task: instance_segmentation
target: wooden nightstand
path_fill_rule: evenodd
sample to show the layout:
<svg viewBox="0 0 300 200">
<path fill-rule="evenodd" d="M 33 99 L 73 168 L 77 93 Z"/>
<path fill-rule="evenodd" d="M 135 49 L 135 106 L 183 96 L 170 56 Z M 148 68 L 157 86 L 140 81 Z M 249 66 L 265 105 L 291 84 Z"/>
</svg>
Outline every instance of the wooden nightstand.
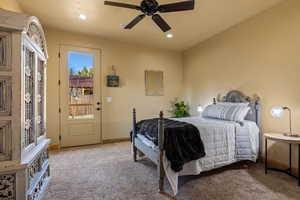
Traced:
<svg viewBox="0 0 300 200">
<path fill-rule="evenodd" d="M 282 135 L 284 134 L 274 133 L 266 133 L 264 134 L 265 140 L 265 174 L 267 174 L 267 171 L 270 170 L 281 172 L 285 173 L 297 179 L 298 179 L 298 184 L 300 187 L 300 138 L 290 137 Z M 268 140 L 276 141 L 285 143 L 289 144 L 289 169 L 286 170 L 274 168 L 270 168 L 268 167 L 267 158 L 268 160 L 267 153 L 268 155 L 267 150 Z M 292 172 L 292 165 L 291 154 L 292 144 L 297 144 L 298 146 L 298 177 L 293 175 Z"/>
</svg>

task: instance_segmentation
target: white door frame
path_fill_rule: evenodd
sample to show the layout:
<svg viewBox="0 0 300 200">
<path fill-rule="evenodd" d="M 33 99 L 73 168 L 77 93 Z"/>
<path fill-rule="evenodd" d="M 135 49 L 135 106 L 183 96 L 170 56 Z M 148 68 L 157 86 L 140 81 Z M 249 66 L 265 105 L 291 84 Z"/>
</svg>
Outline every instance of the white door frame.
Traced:
<svg viewBox="0 0 300 200">
<path fill-rule="evenodd" d="M 94 105 L 96 110 L 99 106 L 100 110 L 100 111 L 94 113 L 97 114 L 98 112 L 98 117 L 96 117 L 95 121 L 98 121 L 98 126 L 97 130 L 99 138 L 95 142 L 89 144 L 94 144 L 100 143 L 99 144 L 103 142 L 102 137 L 102 84 L 101 86 L 102 81 L 101 58 L 101 50 L 99 49 L 85 47 L 81 47 L 61 44 L 59 47 L 59 115 L 59 132 L 60 130 L 59 137 L 59 142 L 61 147 L 62 147 L 88 145 L 90 145 L 88 144 L 83 143 L 83 144 L 76 145 L 64 144 L 67 142 L 63 142 L 63 137 L 66 135 L 63 133 L 64 127 L 63 118 L 66 117 L 66 116 L 62 107 L 65 106 L 64 100 L 62 98 L 66 96 L 62 93 L 67 90 L 62 88 L 62 81 L 66 81 L 66 77 L 62 77 L 66 75 L 66 73 L 63 73 L 64 68 L 65 70 L 67 59 L 66 55 L 67 56 L 66 52 L 70 51 L 86 53 L 92 54 L 96 57 L 94 57 L 95 67 L 95 74 L 97 74 L 94 79 L 97 83 L 98 87 L 98 91 L 96 91 L 100 105 Z"/>
</svg>

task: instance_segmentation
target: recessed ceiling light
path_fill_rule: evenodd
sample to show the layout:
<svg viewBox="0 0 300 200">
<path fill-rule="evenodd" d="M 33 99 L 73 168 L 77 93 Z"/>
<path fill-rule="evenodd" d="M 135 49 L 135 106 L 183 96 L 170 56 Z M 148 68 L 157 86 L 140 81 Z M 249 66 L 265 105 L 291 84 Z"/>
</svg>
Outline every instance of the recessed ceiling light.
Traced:
<svg viewBox="0 0 300 200">
<path fill-rule="evenodd" d="M 170 33 L 165 36 L 168 38 L 173 38 L 174 36 L 174 35 Z"/>
<path fill-rule="evenodd" d="M 87 16 L 83 14 L 80 14 L 79 17 L 81 20 L 86 20 L 87 18 Z"/>
</svg>

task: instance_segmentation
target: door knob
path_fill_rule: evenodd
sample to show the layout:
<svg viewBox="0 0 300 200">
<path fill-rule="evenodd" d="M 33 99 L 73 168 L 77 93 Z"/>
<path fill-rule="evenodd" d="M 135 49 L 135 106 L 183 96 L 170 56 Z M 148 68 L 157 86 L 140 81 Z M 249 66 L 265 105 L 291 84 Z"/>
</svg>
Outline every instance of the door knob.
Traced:
<svg viewBox="0 0 300 200">
<path fill-rule="evenodd" d="M 100 105 L 102 103 L 98 102 L 97 101 L 97 105 Z"/>
<path fill-rule="evenodd" d="M 98 108 L 97 107 L 97 111 L 100 111 L 102 109 Z"/>
</svg>

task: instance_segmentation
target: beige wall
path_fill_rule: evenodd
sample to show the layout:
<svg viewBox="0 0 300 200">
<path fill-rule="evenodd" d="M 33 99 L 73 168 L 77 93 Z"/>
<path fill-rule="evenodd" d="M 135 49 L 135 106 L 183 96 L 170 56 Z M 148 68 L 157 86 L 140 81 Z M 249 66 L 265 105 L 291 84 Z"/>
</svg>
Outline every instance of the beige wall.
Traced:
<svg viewBox="0 0 300 200">
<path fill-rule="evenodd" d="M 22 10 L 20 6 L 19 7 L 19 3 L 15 0 L 0 0 L 0 8 L 7 10 L 18 12 L 22 12 Z"/>
<path fill-rule="evenodd" d="M 184 53 L 184 79 L 185 97 L 191 104 L 194 112 L 197 104 L 201 104 L 205 105 L 211 103 L 213 98 L 218 94 L 224 94 L 228 91 L 234 89 L 240 90 L 249 95 L 258 94 L 261 98 L 263 111 L 262 115 L 263 129 L 264 132 L 276 131 L 288 131 L 288 122 L 287 113 L 283 119 L 276 119 L 270 116 L 271 107 L 277 105 L 282 105 L 291 107 L 293 111 L 293 131 L 300 133 L 300 38 L 300 0 L 288 0 L 273 8 L 202 43 Z M 279 161 L 285 162 L 288 157 L 286 144 L 279 147 L 270 149 L 277 155 Z"/>
<path fill-rule="evenodd" d="M 59 63 L 58 54 L 60 44 L 67 44 L 75 46 L 96 48 L 101 49 L 102 54 L 101 58 L 102 80 L 102 97 L 112 97 L 113 101 L 110 103 L 103 101 L 103 121 L 102 126 L 103 139 L 109 139 L 129 137 L 129 133 L 131 124 L 131 114 L 133 106 L 137 108 L 138 118 L 157 116 L 160 109 L 168 110 L 169 101 L 178 96 L 182 90 L 182 55 L 181 53 L 135 46 L 102 40 L 95 37 L 80 35 L 72 33 L 58 31 L 46 28 L 46 37 L 48 44 L 49 59 L 48 63 L 47 110 L 47 118 L 48 136 L 52 139 L 53 143 L 58 143 L 59 129 L 59 115 L 58 111 L 59 105 L 59 98 L 58 77 Z M 145 97 L 144 74 L 144 70 L 157 70 L 163 70 L 165 78 L 165 95 L 162 97 Z M 107 88 L 105 77 L 111 70 L 112 65 L 116 66 L 117 72 L 121 80 L 121 88 Z"/>
</svg>

